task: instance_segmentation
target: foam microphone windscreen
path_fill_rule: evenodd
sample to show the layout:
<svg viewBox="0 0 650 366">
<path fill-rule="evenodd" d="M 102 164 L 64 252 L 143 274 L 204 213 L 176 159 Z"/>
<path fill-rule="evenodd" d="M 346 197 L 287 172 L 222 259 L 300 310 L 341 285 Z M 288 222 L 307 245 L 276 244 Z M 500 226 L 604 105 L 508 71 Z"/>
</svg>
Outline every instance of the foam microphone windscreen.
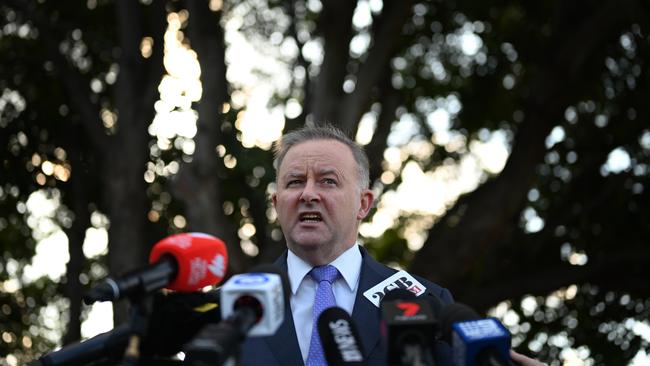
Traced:
<svg viewBox="0 0 650 366">
<path fill-rule="evenodd" d="M 319 317 L 316 325 L 327 362 L 331 366 L 339 366 L 343 365 L 350 366 L 354 365 L 358 366 L 362 365 L 366 365 L 363 354 L 363 350 L 361 340 L 355 325 L 349 314 L 341 308 L 337 307 L 332 307 L 323 311 Z"/>
<path fill-rule="evenodd" d="M 449 344 L 452 344 L 453 323 L 481 319 L 481 317 L 470 307 L 461 303 L 453 303 L 444 307 L 441 312 L 440 319 L 440 323 L 442 338 L 445 341 Z"/>
<path fill-rule="evenodd" d="M 227 269 L 228 259 L 226 247 L 223 241 L 213 236 L 202 233 L 183 233 L 166 237 L 153 246 L 149 259 L 150 263 L 155 263 L 164 256 L 172 256 L 177 264 L 177 273 L 173 281 L 165 287 L 176 291 L 187 292 L 196 291 L 204 287 L 220 283 L 225 275 Z"/>
<path fill-rule="evenodd" d="M 399 288 L 396 289 L 388 291 L 384 297 L 382 298 L 382 302 L 385 302 L 395 300 L 408 300 L 415 299 L 416 295 L 410 291 L 405 289 Z"/>
</svg>

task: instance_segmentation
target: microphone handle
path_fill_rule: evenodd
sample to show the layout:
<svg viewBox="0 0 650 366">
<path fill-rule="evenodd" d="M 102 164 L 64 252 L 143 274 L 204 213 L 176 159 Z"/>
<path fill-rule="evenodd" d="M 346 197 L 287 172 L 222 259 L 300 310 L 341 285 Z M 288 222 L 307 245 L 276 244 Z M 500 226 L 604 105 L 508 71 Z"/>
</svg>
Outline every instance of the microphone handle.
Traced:
<svg viewBox="0 0 650 366">
<path fill-rule="evenodd" d="M 400 356 L 401 360 L 401 365 L 406 366 L 436 366 L 432 356 L 431 350 L 418 342 L 414 343 L 405 343 Z"/>
<path fill-rule="evenodd" d="M 41 366 L 70 366 L 83 365 L 89 362 L 108 356 L 113 352 L 119 354 L 126 345 L 131 330 L 129 325 L 123 325 L 113 330 L 99 335 L 80 343 L 70 345 L 59 350 L 48 354 L 39 359 Z"/>
<path fill-rule="evenodd" d="M 209 324 L 202 328 L 198 335 L 184 347 L 185 355 L 185 363 L 192 366 L 222 365 L 229 359 L 231 355 L 238 353 L 239 346 L 243 341 L 248 331 L 253 327 L 257 320 L 257 314 L 252 308 L 246 307 L 241 307 L 234 312 L 232 316 L 216 324 Z"/>
<path fill-rule="evenodd" d="M 118 279 L 108 278 L 88 291 L 83 298 L 85 304 L 90 305 L 98 301 L 116 301 L 127 296 L 137 295 L 150 293 L 165 287 L 174 277 L 178 270 L 178 265 L 173 257 L 169 255 L 165 255 L 149 267 L 129 273 Z"/>
<path fill-rule="evenodd" d="M 476 364 L 479 366 L 518 366 L 518 364 L 513 361 L 509 358 L 505 360 L 502 358 L 500 353 L 495 349 L 490 347 L 479 352 L 476 359 Z"/>
</svg>

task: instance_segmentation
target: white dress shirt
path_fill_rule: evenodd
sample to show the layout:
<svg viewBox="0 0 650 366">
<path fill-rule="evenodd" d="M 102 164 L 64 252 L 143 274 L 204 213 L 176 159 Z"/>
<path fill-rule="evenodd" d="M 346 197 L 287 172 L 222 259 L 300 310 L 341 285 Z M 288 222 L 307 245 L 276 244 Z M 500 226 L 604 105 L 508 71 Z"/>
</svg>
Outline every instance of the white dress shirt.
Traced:
<svg viewBox="0 0 650 366">
<path fill-rule="evenodd" d="M 291 287 L 291 297 L 290 302 L 295 329 L 303 361 L 307 359 L 312 331 L 312 313 L 315 296 L 318 285 L 308 274 L 313 267 L 301 259 L 289 249 L 287 259 L 287 265 L 288 275 Z M 337 268 L 341 276 L 333 283 L 332 288 L 336 301 L 336 305 L 351 314 L 353 309 L 360 276 L 362 257 L 357 245 L 355 244 L 329 264 Z"/>
</svg>

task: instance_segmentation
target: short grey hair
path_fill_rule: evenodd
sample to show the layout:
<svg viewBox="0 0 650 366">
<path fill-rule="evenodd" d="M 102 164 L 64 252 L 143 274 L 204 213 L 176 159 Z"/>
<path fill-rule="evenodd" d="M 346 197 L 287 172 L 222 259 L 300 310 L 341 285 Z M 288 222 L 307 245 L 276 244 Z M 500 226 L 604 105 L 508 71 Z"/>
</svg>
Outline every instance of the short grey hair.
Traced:
<svg viewBox="0 0 650 366">
<path fill-rule="evenodd" d="M 369 188 L 369 161 L 364 149 L 341 130 L 333 125 L 327 124 L 320 126 L 306 126 L 296 130 L 284 134 L 281 138 L 275 145 L 274 149 L 275 157 L 274 166 L 277 173 L 287 152 L 293 147 L 303 142 L 314 140 L 333 140 L 338 141 L 348 146 L 354 157 L 358 170 L 359 185 L 361 189 Z"/>
</svg>

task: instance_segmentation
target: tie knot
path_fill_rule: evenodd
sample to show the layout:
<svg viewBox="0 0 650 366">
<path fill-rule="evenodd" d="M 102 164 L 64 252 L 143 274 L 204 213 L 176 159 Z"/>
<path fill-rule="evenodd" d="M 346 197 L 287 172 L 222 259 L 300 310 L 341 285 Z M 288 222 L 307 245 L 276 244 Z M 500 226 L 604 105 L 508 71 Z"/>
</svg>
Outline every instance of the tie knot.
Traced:
<svg viewBox="0 0 650 366">
<path fill-rule="evenodd" d="M 330 284 L 338 277 L 339 273 L 336 267 L 329 265 L 313 267 L 310 273 L 311 277 L 317 282 L 328 281 Z"/>
</svg>

